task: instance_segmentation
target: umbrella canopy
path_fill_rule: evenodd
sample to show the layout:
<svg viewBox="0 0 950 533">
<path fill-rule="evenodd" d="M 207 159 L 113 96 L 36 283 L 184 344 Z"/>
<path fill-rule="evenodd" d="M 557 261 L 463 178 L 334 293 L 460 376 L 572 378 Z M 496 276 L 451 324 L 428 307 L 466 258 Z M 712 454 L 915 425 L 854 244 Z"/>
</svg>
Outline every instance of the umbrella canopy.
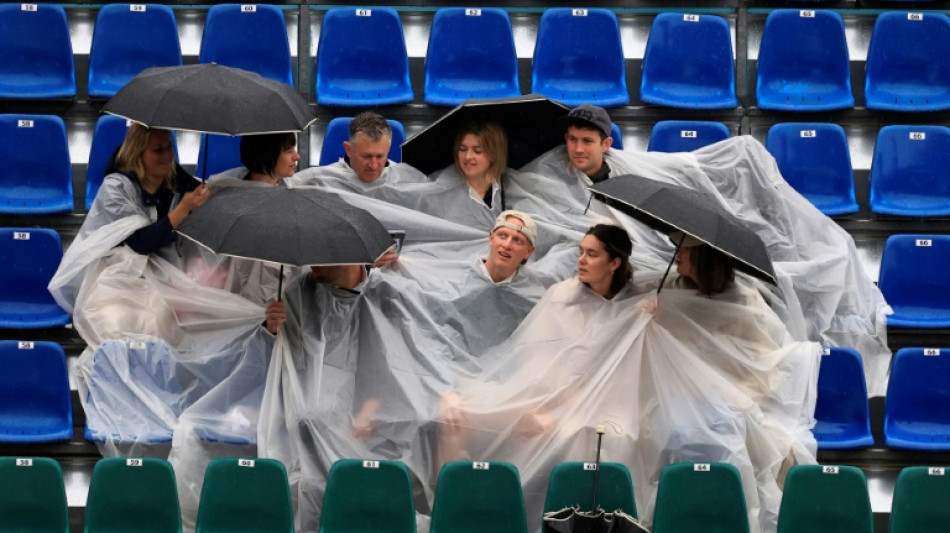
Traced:
<svg viewBox="0 0 950 533">
<path fill-rule="evenodd" d="M 681 231 L 706 243 L 735 260 L 737 268 L 766 281 L 776 283 L 775 273 L 765 245 L 756 233 L 735 217 L 720 207 L 716 199 L 698 191 L 664 183 L 634 175 L 623 175 L 594 184 L 590 189 L 594 197 L 659 231 L 666 233 Z"/>
<path fill-rule="evenodd" d="M 244 135 L 301 131 L 316 120 L 307 103 L 291 86 L 265 78 L 255 73 L 212 63 L 171 67 L 157 67 L 144 70 L 123 87 L 103 108 L 104 112 L 128 119 L 148 127 L 230 135 Z"/>
<path fill-rule="evenodd" d="M 543 518 L 548 530 L 560 533 L 648 533 L 647 529 L 640 525 L 636 519 L 629 515 L 620 511 L 614 512 L 605 512 L 601 509 L 593 512 L 581 511 L 577 508 L 568 507 L 559 511 L 545 513 Z"/>
<path fill-rule="evenodd" d="M 464 124 L 474 120 L 488 120 L 498 122 L 505 128 L 508 138 L 508 167 L 519 168 L 545 152 L 564 142 L 563 132 L 557 125 L 557 119 L 568 114 L 570 109 L 541 95 L 530 94 L 517 97 L 501 99 L 467 100 L 450 111 L 434 123 L 402 144 L 402 161 L 411 165 L 424 173 L 429 174 L 454 163 L 453 145 L 457 133 Z"/>
<path fill-rule="evenodd" d="M 313 189 L 290 189 L 282 187 L 226 187 L 216 191 L 202 207 L 192 212 L 177 229 L 179 233 L 195 241 L 216 253 L 300 266 L 311 265 L 372 264 L 393 244 L 393 238 L 376 218 L 366 211 L 349 205 L 334 195 Z"/>
</svg>

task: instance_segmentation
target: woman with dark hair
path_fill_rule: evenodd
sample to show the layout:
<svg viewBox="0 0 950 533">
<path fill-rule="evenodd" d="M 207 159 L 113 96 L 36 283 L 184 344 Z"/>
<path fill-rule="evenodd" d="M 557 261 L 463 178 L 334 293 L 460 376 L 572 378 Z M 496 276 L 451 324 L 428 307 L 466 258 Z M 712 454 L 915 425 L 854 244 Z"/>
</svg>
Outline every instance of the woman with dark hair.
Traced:
<svg viewBox="0 0 950 533">
<path fill-rule="evenodd" d="M 292 133 L 275 133 L 277 134 L 251 135 L 241 137 L 240 150 L 240 159 L 247 171 L 243 179 L 268 185 L 279 185 L 282 179 L 288 178 L 294 175 L 300 157 L 296 149 L 296 135 Z"/>
<path fill-rule="evenodd" d="M 598 224 L 588 230 L 580 244 L 580 254 L 577 265 L 578 280 L 592 290 L 607 299 L 611 299 L 625 287 L 632 277 L 633 270 L 629 260 L 632 250 L 632 242 L 626 231 L 617 225 Z"/>
<path fill-rule="evenodd" d="M 695 289 L 700 296 L 711 297 L 724 293 L 735 284 L 735 267 L 734 260 L 708 245 L 690 236 L 686 236 L 681 232 L 676 232 L 669 237 L 674 244 L 681 243 L 677 255 L 677 271 L 680 276 L 673 282 L 678 288 Z"/>
</svg>

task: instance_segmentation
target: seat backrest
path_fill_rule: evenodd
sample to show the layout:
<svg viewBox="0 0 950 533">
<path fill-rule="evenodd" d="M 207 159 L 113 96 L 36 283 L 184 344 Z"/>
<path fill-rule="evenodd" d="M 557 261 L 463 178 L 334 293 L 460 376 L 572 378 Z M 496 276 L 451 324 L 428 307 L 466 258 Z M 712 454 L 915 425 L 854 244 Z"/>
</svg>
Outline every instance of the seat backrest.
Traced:
<svg viewBox="0 0 950 533">
<path fill-rule="evenodd" d="M 97 121 L 94 129 L 86 172 L 85 209 L 89 210 L 104 179 L 106 168 L 112 156 L 122 143 L 129 128 L 128 121 L 124 118 L 113 115 L 101 115 Z"/>
<path fill-rule="evenodd" d="M 520 93 L 518 79 L 517 58 L 510 18 L 505 10 L 498 8 L 482 8 L 478 9 L 449 7 L 440 9 L 436 12 L 430 32 L 425 63 L 426 87 L 440 79 L 462 78 L 487 83 L 507 84 L 515 89 L 515 93 Z"/>
<path fill-rule="evenodd" d="M 930 12 L 924 13 L 886 12 L 878 15 L 869 44 L 865 73 L 865 92 L 868 107 L 873 109 L 914 110 L 944 109 L 950 94 L 950 55 L 932 53 L 950 46 L 950 17 L 942 13 Z M 928 99 L 936 97 L 945 105 L 935 108 L 929 106 Z"/>
<path fill-rule="evenodd" d="M 320 518 L 320 533 L 363 531 L 402 533 L 412 533 L 416 531 L 415 514 L 409 469 L 403 463 L 396 461 L 344 459 L 335 462 L 330 470 Z"/>
<path fill-rule="evenodd" d="M 623 150 L 623 139 L 622 132 L 620 128 L 617 124 L 612 122 L 611 127 L 610 135 L 612 139 L 611 147 L 618 150 Z"/>
<path fill-rule="evenodd" d="M 68 439 L 73 436 L 72 409 L 65 354 L 60 344 L 46 341 L 15 341 L 5 340 L 0 342 L 0 365 L 4 369 L 0 376 L 0 442 L 45 442 Z"/>
<path fill-rule="evenodd" d="M 0 213 L 13 214 L 46 214 L 72 211 L 74 207 L 72 177 L 65 125 L 61 117 L 53 115 L 9 114 L 0 116 L 0 158 L 4 163 L 4 170 L 0 175 Z"/>
<path fill-rule="evenodd" d="M 513 464 L 502 462 L 478 462 L 457 461 L 444 464 L 438 478 L 430 528 L 430 533 L 471 533 L 489 531 L 496 533 L 526 533 L 527 529 L 524 502 L 518 470 Z"/>
<path fill-rule="evenodd" d="M 293 533 L 294 528 L 289 486 L 285 467 L 280 461 L 260 458 L 253 459 L 219 458 L 211 461 L 206 470 L 200 500 L 196 528 L 196 533 L 241 533 Z"/>
<path fill-rule="evenodd" d="M 672 153 L 693 151 L 730 137 L 730 132 L 727 126 L 721 122 L 668 120 L 658 122 L 652 130 L 647 151 L 652 151 Z"/>
<path fill-rule="evenodd" d="M 864 370 L 860 354 L 852 348 L 834 347 L 828 349 L 821 359 L 818 383 L 818 391 L 815 412 L 815 418 L 820 421 L 841 422 L 863 421 L 869 434 L 870 425 L 867 393 Z"/>
<path fill-rule="evenodd" d="M 944 467 L 913 466 L 904 468 L 898 476 L 894 489 L 889 524 L 889 533 L 939 533 L 945 531 L 950 520 L 950 478 Z"/>
<path fill-rule="evenodd" d="M 570 506 L 578 507 L 583 511 L 589 511 L 593 500 L 593 495 L 595 472 L 598 467 L 597 463 L 566 462 L 558 464 L 552 471 L 549 480 L 544 506 L 544 512 L 556 511 Z M 597 478 L 597 505 L 607 512 L 622 511 L 632 516 L 637 517 L 632 478 L 628 468 L 620 463 L 601 462 L 599 466 L 600 472 Z"/>
<path fill-rule="evenodd" d="M 923 126 L 889 125 L 879 131 L 874 149 L 870 178 L 870 202 L 872 210 L 876 210 L 882 202 L 901 202 L 900 198 L 894 200 L 893 195 L 917 195 L 923 197 L 950 199 L 950 180 L 946 180 L 946 170 L 950 164 L 950 128 L 943 126 Z M 913 200 L 907 200 L 906 207 L 914 206 Z"/>
<path fill-rule="evenodd" d="M 347 79 L 402 82 L 409 86 L 408 57 L 401 21 L 397 12 L 391 8 L 375 7 L 371 9 L 335 8 L 328 10 L 323 19 L 316 59 L 316 88 L 318 94 L 337 83 L 344 83 Z"/>
<path fill-rule="evenodd" d="M 292 65 L 289 42 L 284 14 L 279 6 L 264 4 L 219 4 L 211 7 L 206 18 L 199 56 L 199 63 L 216 63 L 255 72 L 267 78 L 293 86 Z"/>
<path fill-rule="evenodd" d="M 841 15 L 834 11 L 824 10 L 779 9 L 769 13 L 763 30 L 757 65 L 757 94 L 762 95 L 764 90 L 768 92 L 768 103 L 796 105 L 818 105 L 822 103 L 815 93 L 820 93 L 825 96 L 834 89 L 851 96 L 850 64 L 844 25 Z M 788 100 L 770 102 L 784 95 Z"/>
<path fill-rule="evenodd" d="M 202 134 L 201 136 L 196 173 L 197 178 L 202 179 L 230 169 L 242 166 L 240 155 L 240 145 L 241 137 L 235 136 L 208 134 Z"/>
<path fill-rule="evenodd" d="M 113 457 L 101 459 L 96 463 L 90 482 L 85 515 L 85 533 L 125 531 L 152 532 L 181 532 L 181 516 L 175 474 L 170 463 L 166 460 L 157 458 L 131 458 Z"/>
<path fill-rule="evenodd" d="M 61 239 L 56 231 L 48 228 L 0 228 L 0 257 L 4 258 L 0 271 L 0 301 L 43 303 L 54 301 L 47 288 L 48 284 L 58 267 L 63 255 Z"/>
<path fill-rule="evenodd" d="M 579 82 L 596 80 L 612 82 L 626 89 L 624 57 L 617 18 L 613 11 L 601 8 L 580 9 L 564 8 L 549 8 L 544 11 L 539 24 L 532 67 L 532 87 L 542 86 L 547 79 L 567 79 Z"/>
<path fill-rule="evenodd" d="M 665 466 L 660 477 L 654 517 L 654 533 L 689 533 L 705 531 L 749 532 L 749 527 L 744 494 L 739 472 L 734 466 L 724 463 L 675 463 Z"/>
<path fill-rule="evenodd" d="M 889 425 L 888 421 L 894 422 L 923 421 L 933 424 L 950 425 L 950 412 L 945 407 L 950 401 L 950 389 L 947 385 L 950 380 L 950 350 L 936 348 L 903 348 L 894 353 L 891 374 L 888 384 L 885 407 L 885 426 Z"/>
<path fill-rule="evenodd" d="M 89 59 L 88 94 L 93 97 L 111 97 L 139 72 L 150 67 L 165 67 L 182 65 L 182 58 L 175 17 L 170 7 L 160 4 L 108 4 L 99 9 L 93 34 Z"/>
<path fill-rule="evenodd" d="M 20 531 L 69 533 L 69 516 L 62 470 L 58 462 L 49 458 L 11 457 L 0 457 L 0 531 Z"/>
<path fill-rule="evenodd" d="M 893 306 L 934 307 L 947 310 L 946 314 L 950 316 L 950 281 L 946 274 L 950 268 L 950 235 L 925 235 L 903 234 L 890 236 L 885 243 L 882 255 L 878 285 L 887 302 Z"/>
<path fill-rule="evenodd" d="M 349 140 L 349 128 L 354 117 L 336 117 L 329 122 L 322 142 L 319 164 L 321 166 L 328 165 L 336 162 L 346 154 L 342 143 Z M 392 138 L 388 158 L 395 162 L 401 162 L 401 145 L 405 140 L 405 131 L 401 122 L 386 119 L 392 131 Z"/>
<path fill-rule="evenodd" d="M 661 13 L 654 19 L 648 38 L 643 61 L 641 81 L 641 99 L 649 103 L 672 104 L 661 100 L 674 99 L 679 106 L 700 107 L 735 107 L 737 103 L 735 95 L 735 72 L 731 34 L 728 22 L 720 16 L 677 13 Z"/>
<path fill-rule="evenodd" d="M 852 466 L 795 465 L 790 469 L 785 481 L 779 514 L 778 533 L 808 532 L 813 533 L 828 533 L 844 531 L 856 533 L 873 533 L 873 520 L 866 479 L 862 469 Z"/>
<path fill-rule="evenodd" d="M 795 190 L 810 200 L 815 196 L 837 197 L 856 207 L 853 172 L 848 143 L 844 129 L 839 124 L 827 123 L 781 123 L 770 127 L 766 141 L 766 146 L 771 155 L 775 158 L 782 176 Z"/>
<path fill-rule="evenodd" d="M 72 48 L 65 10 L 61 5 L 49 3 L 30 4 L 16 3 L 0 3 L 0 98 L 36 99 L 69 97 L 76 96 L 76 82 Z"/>
</svg>

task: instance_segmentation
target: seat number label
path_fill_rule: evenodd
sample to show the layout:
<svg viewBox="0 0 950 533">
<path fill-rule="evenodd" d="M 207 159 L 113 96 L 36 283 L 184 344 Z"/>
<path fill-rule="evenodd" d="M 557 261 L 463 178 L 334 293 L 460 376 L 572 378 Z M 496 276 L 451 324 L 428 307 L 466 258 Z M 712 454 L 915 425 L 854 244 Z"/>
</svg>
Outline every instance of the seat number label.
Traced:
<svg viewBox="0 0 950 533">
<path fill-rule="evenodd" d="M 822 348 L 821 353 L 821 355 L 826 356 L 830 355 L 831 353 L 831 349 L 829 348 Z"/>
<path fill-rule="evenodd" d="M 940 354 L 940 349 L 936 348 L 924 348 L 923 351 L 923 355 L 926 356 L 939 356 Z"/>
<path fill-rule="evenodd" d="M 130 458 L 126 459 L 126 466 L 133 467 L 139 467 L 143 466 L 143 460 L 139 458 Z"/>
<path fill-rule="evenodd" d="M 17 458 L 15 461 L 15 465 L 19 467 L 29 467 L 33 466 L 33 459 L 29 458 Z"/>
<path fill-rule="evenodd" d="M 920 247 L 932 247 L 932 240 L 930 239 L 916 239 L 915 242 L 915 246 Z"/>
<path fill-rule="evenodd" d="M 14 232 L 13 235 L 13 239 L 16 240 L 30 240 L 30 235 L 32 235 L 28 232 Z"/>
<path fill-rule="evenodd" d="M 817 135 L 817 131 L 815 130 L 801 130 L 800 133 L 800 138 L 815 138 Z"/>
<path fill-rule="evenodd" d="M 238 459 L 238 467 L 254 468 L 255 466 L 255 461 L 251 459 Z"/>
<path fill-rule="evenodd" d="M 34 342 L 30 341 L 19 341 L 18 344 L 18 349 L 25 350 L 33 350 L 34 348 Z"/>
<path fill-rule="evenodd" d="M 365 468 L 374 469 L 378 469 L 380 465 L 379 461 L 375 460 L 364 460 L 362 464 L 364 469 Z"/>
<path fill-rule="evenodd" d="M 583 463 L 583 469 L 586 471 L 593 471 L 597 470 L 597 464 L 595 463 L 594 463 L 587 462 Z"/>
<path fill-rule="evenodd" d="M 588 10 L 586 9 L 573 9 L 572 12 L 572 16 L 579 16 L 584 17 L 588 16 Z"/>
<path fill-rule="evenodd" d="M 823 466 L 822 469 L 822 473 L 827 474 L 838 474 L 840 470 L 838 466 Z"/>
<path fill-rule="evenodd" d="M 817 13 L 813 10 L 800 10 L 799 14 L 801 18 L 815 18 L 816 14 Z"/>
<path fill-rule="evenodd" d="M 694 464 L 694 471 L 697 472 L 709 472 L 711 469 L 710 464 L 706 463 L 698 463 Z"/>
<path fill-rule="evenodd" d="M 907 19 L 911 21 L 921 21 L 925 18 L 923 13 L 914 13 L 912 12 L 907 14 Z"/>
<path fill-rule="evenodd" d="M 480 16 L 483 14 L 482 13 L 481 9 L 466 9 L 465 11 L 465 15 L 468 16 Z"/>
<path fill-rule="evenodd" d="M 919 141 L 922 140 L 926 140 L 926 133 L 924 132 L 910 132 L 909 135 L 909 139 L 911 140 L 915 140 Z"/>
<path fill-rule="evenodd" d="M 928 470 L 928 475 L 935 476 L 944 476 L 945 474 L 945 468 L 941 467 L 929 467 Z"/>
<path fill-rule="evenodd" d="M 34 126 L 34 121 L 32 120 L 18 120 L 17 123 L 17 127 L 22 128 L 33 128 Z"/>
<path fill-rule="evenodd" d="M 255 5 L 241 5 L 240 7 L 240 11 L 246 13 L 253 13 L 257 11 L 257 6 Z"/>
<path fill-rule="evenodd" d="M 476 470 L 489 470 L 490 465 L 489 462 L 485 462 L 475 461 L 477 462 L 473 462 L 473 469 Z"/>
<path fill-rule="evenodd" d="M 21 4 L 21 11 L 36 12 L 38 8 L 37 9 L 37 4 Z"/>
<path fill-rule="evenodd" d="M 354 14 L 358 17 L 371 17 L 372 13 L 372 9 L 357 9 Z"/>
<path fill-rule="evenodd" d="M 681 138 L 691 139 L 695 139 L 698 138 L 698 134 L 696 130 L 681 130 L 680 135 Z"/>
<path fill-rule="evenodd" d="M 132 12 L 146 12 L 147 9 L 145 4 L 130 4 L 128 9 Z"/>
<path fill-rule="evenodd" d="M 686 22 L 699 22 L 700 20 L 700 16 L 695 14 L 684 14 L 682 19 Z"/>
</svg>

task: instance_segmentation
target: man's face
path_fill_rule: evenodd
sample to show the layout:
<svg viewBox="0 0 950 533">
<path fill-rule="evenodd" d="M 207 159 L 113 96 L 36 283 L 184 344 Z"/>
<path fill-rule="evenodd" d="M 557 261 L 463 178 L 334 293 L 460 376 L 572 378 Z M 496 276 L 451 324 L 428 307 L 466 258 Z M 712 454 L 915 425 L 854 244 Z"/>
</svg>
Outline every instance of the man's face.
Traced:
<svg viewBox="0 0 950 533">
<path fill-rule="evenodd" d="M 601 134 L 597 129 L 581 128 L 573 125 L 568 127 L 565 136 L 566 147 L 570 161 L 577 169 L 589 176 L 595 174 L 602 166 L 604 157 L 612 142 L 612 138 L 608 136 L 601 141 Z"/>
<path fill-rule="evenodd" d="M 374 141 L 359 132 L 352 141 L 344 141 L 343 146 L 351 167 L 362 182 L 371 183 L 379 178 L 385 168 L 391 143 L 391 137 L 385 137 L 378 141 Z"/>
<path fill-rule="evenodd" d="M 505 273 L 507 277 L 514 273 L 521 264 L 529 258 L 534 251 L 534 247 L 527 237 L 520 232 L 506 227 L 500 227 L 489 233 L 490 254 L 486 261 L 490 271 L 496 270 Z M 524 223 L 516 217 L 509 216 L 506 221 L 519 225 Z"/>
</svg>

